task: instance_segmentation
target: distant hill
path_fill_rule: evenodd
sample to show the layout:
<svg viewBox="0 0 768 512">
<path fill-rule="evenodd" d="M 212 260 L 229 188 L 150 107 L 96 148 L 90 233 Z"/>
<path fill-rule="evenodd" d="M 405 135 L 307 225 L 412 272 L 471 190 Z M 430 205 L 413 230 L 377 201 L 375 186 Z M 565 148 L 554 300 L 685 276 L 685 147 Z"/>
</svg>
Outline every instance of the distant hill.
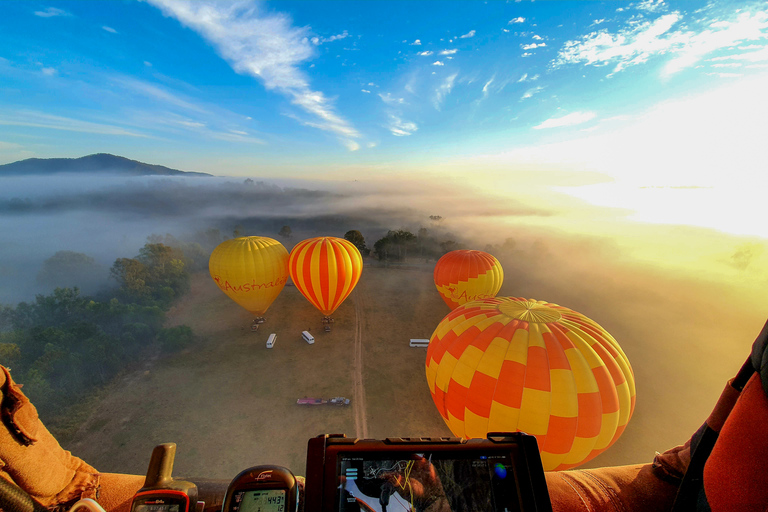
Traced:
<svg viewBox="0 0 768 512">
<path fill-rule="evenodd" d="M 192 176 L 211 176 L 210 174 L 198 172 L 186 172 L 159 165 L 148 164 L 123 157 L 104 153 L 100 153 L 77 158 L 54 158 L 46 159 L 32 158 L 11 163 L 0 165 L 0 177 L 7 176 L 32 175 L 47 175 L 65 173 L 80 173 L 135 176 L 158 175 L 169 176 L 173 175 Z"/>
</svg>

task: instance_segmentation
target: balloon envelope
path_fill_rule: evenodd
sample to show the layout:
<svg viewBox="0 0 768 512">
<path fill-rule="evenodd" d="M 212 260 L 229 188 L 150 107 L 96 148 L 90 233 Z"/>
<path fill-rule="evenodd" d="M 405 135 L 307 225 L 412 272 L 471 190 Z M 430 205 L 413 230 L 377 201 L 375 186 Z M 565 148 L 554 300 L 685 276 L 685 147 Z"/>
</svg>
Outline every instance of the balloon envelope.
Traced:
<svg viewBox="0 0 768 512">
<path fill-rule="evenodd" d="M 561 470 L 577 466 L 593 458 L 614 443 L 627 425 L 635 406 L 635 388 L 633 372 L 626 356 L 614 338 L 595 322 L 572 310 L 555 304 L 519 298 L 501 297 L 471 302 L 457 308 L 444 318 L 433 333 L 427 350 L 426 377 L 436 407 L 454 435 L 467 438 L 485 438 L 488 432 L 523 431 L 536 436 L 545 470 Z"/>
<path fill-rule="evenodd" d="M 503 280 L 503 269 L 495 257 L 483 251 L 471 250 L 455 250 L 446 254 L 439 259 L 434 269 L 434 281 L 438 291 L 445 302 L 452 309 L 471 301 L 484 298 L 495 297 L 501 287 Z"/>
<path fill-rule="evenodd" d="M 333 237 L 318 237 L 299 242 L 292 250 L 289 257 L 289 270 L 291 278 L 299 291 L 319 310 L 326 316 L 331 315 L 350 294 L 360 278 L 363 264 L 359 250 L 350 242 L 344 239 Z"/>
<path fill-rule="evenodd" d="M 263 315 L 285 286 L 288 276 L 288 252 L 280 242 L 268 237 L 251 236 L 227 240 L 215 248 L 209 259 L 209 267 L 210 275 L 224 293 L 241 306 L 256 316 Z"/>
</svg>

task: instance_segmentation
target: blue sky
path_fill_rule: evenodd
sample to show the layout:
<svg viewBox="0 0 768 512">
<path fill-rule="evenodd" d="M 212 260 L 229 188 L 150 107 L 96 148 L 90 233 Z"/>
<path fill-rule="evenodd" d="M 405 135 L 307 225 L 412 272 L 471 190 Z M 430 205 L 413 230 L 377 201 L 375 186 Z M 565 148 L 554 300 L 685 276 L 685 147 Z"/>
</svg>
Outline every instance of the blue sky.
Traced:
<svg viewBox="0 0 768 512">
<path fill-rule="evenodd" d="M 651 187 L 719 187 L 764 175 L 765 161 L 758 148 L 767 133 L 768 7 L 765 2 L 581 2 L 223 2 L 152 0 L 85 2 L 3 1 L 0 19 L 0 164 L 31 157 L 76 157 L 101 151 L 177 168 L 236 176 L 328 177 L 417 175 L 474 170 L 497 176 L 513 169 L 587 171 L 605 176 L 614 188 L 608 201 L 591 173 L 571 195 L 606 206 L 632 205 L 632 193 Z M 740 200 L 742 189 L 729 192 L 729 201 Z"/>
</svg>

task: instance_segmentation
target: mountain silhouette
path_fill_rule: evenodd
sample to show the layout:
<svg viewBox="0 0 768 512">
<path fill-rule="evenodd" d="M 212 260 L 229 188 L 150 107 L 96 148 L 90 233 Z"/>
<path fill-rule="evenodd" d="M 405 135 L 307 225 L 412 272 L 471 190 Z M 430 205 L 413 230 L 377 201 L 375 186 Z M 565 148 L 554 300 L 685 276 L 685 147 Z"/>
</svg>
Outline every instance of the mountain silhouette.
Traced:
<svg viewBox="0 0 768 512">
<path fill-rule="evenodd" d="M 210 174 L 198 172 L 186 172 L 159 165 L 148 164 L 123 157 L 104 153 L 99 153 L 77 158 L 51 158 L 47 159 L 31 158 L 7 164 L 0 165 L 0 177 L 7 176 L 32 175 L 48 175 L 66 173 L 78 173 L 135 176 L 158 175 L 173 176 L 211 176 Z"/>
</svg>

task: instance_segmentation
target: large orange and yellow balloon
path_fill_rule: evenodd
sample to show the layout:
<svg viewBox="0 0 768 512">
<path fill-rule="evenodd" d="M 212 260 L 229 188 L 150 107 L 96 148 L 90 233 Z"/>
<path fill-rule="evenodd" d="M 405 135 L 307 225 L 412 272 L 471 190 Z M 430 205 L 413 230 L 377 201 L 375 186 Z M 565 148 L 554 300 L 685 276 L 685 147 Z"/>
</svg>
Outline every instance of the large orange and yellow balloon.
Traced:
<svg viewBox="0 0 768 512">
<path fill-rule="evenodd" d="M 359 250 L 349 240 L 333 237 L 318 237 L 299 242 L 292 250 L 289 257 L 289 273 L 298 290 L 319 310 L 326 316 L 331 315 L 349 295 L 360 279 L 363 263 Z"/>
<path fill-rule="evenodd" d="M 476 250 L 455 250 L 446 254 L 439 259 L 434 269 L 434 281 L 438 291 L 445 302 L 452 309 L 471 301 L 496 296 L 503 282 L 503 270 L 498 260 L 493 256 L 485 252 Z"/>
<path fill-rule="evenodd" d="M 287 282 L 288 274 L 288 252 L 280 242 L 267 237 L 250 236 L 227 240 L 216 247 L 210 256 L 209 263 L 210 274 L 221 290 L 242 307 L 256 316 L 262 316 L 277 297 Z"/>
<path fill-rule="evenodd" d="M 611 446 L 625 429 L 635 406 L 635 388 L 633 372 L 626 356 L 614 338 L 596 323 L 583 315 L 556 304 L 519 298 L 501 297 L 471 302 L 457 308 L 443 319 L 431 337 L 427 352 L 426 375 L 433 402 L 454 435 L 467 438 L 485 438 L 488 432 L 523 431 L 536 436 L 545 470 L 560 470 L 575 467 L 591 459 Z"/>
</svg>

